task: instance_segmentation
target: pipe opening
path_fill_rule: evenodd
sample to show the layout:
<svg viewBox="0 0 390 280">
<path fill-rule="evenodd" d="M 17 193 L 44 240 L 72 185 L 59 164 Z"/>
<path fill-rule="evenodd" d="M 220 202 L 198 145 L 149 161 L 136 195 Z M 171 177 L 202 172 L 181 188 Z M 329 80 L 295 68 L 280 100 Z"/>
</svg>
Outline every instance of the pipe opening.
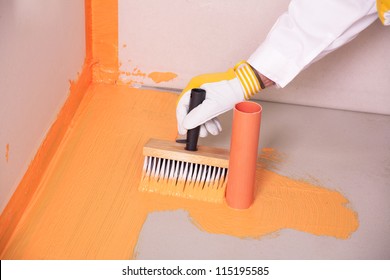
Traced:
<svg viewBox="0 0 390 280">
<path fill-rule="evenodd" d="M 248 101 L 244 101 L 244 102 L 237 103 L 235 106 L 236 110 L 237 110 L 243 113 L 258 113 L 262 111 L 262 106 L 257 103 Z"/>
</svg>

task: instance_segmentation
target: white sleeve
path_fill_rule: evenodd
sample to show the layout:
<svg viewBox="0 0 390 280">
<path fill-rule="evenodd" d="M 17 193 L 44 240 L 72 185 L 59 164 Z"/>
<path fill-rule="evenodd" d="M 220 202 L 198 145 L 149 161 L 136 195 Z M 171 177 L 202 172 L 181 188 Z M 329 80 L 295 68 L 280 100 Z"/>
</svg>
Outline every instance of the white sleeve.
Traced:
<svg viewBox="0 0 390 280">
<path fill-rule="evenodd" d="M 281 87 L 285 86 L 299 74 L 303 69 L 322 57 L 353 39 L 363 30 L 371 24 L 378 17 L 376 13 L 376 0 L 292 0 L 289 5 L 288 11 L 281 15 L 268 34 L 265 40 L 251 56 L 248 61 L 255 69 L 265 76 L 272 80 Z"/>
</svg>

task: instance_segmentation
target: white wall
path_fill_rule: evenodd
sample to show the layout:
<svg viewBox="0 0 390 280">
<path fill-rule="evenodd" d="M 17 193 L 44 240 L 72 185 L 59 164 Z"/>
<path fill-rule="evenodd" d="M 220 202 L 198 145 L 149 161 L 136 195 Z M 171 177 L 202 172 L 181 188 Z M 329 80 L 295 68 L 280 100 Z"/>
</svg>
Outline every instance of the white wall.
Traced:
<svg viewBox="0 0 390 280">
<path fill-rule="evenodd" d="M 76 0 L 57 0 L 53 1 L 37 0 L 0 0 L 0 166 L 0 212 L 3 210 L 27 169 L 37 150 L 67 97 L 69 90 L 69 80 L 75 79 L 82 66 L 85 54 L 84 1 Z M 6 158 L 7 145 L 9 145 L 8 162 Z"/>
<path fill-rule="evenodd" d="M 190 78 L 198 74 L 226 70 L 240 60 L 245 59 L 258 47 L 280 14 L 287 9 L 289 0 L 172 0 L 145 0 L 141 1 L 131 0 L 119 0 L 119 58 L 122 71 L 137 74 L 138 70 L 146 75 L 121 75 L 123 82 L 131 81 L 154 86 L 183 88 Z M 302 73 L 284 89 L 271 89 L 256 97 L 265 100 L 334 108 L 390 114 L 390 61 L 388 54 L 390 43 L 390 27 L 384 27 L 377 21 L 350 43 L 316 63 Z M 155 71 L 177 73 L 178 77 L 169 82 L 155 84 L 146 74 Z"/>
</svg>

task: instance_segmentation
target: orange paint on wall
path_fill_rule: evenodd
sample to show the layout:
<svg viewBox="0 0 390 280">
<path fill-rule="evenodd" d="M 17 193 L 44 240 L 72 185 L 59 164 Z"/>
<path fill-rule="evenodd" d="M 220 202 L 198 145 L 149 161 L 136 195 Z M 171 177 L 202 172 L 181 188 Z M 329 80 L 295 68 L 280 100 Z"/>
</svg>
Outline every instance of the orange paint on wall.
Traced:
<svg viewBox="0 0 390 280">
<path fill-rule="evenodd" d="M 119 76 L 121 73 L 127 76 L 139 77 L 143 78 L 148 77 L 156 83 L 167 82 L 177 77 L 177 74 L 170 72 L 153 72 L 148 74 L 136 68 L 131 72 L 120 72 L 119 67 L 120 65 L 118 55 L 118 0 L 106 0 L 98 1 L 86 0 L 86 32 L 87 60 L 92 61 L 93 69 L 93 82 L 111 84 L 123 84 L 132 85 L 133 83 L 142 84 L 144 82 L 131 80 L 119 81 Z M 121 47 L 126 48 L 128 44 L 123 44 Z"/>
<path fill-rule="evenodd" d="M 167 82 L 172 80 L 177 77 L 177 74 L 170 72 L 153 72 L 148 75 L 149 79 L 150 78 L 156 83 Z"/>
<path fill-rule="evenodd" d="M 9 160 L 9 153 L 10 145 L 8 144 L 6 144 L 6 151 L 5 155 L 6 161 L 7 163 Z"/>
<path fill-rule="evenodd" d="M 323 235 L 343 239 L 348 238 L 358 227 L 358 216 L 348 205 L 348 200 L 338 192 L 280 175 L 268 169 L 268 163 L 275 164 L 272 150 L 268 149 L 259 156 L 256 178 L 257 193 L 254 203 L 249 209 L 239 211 L 231 209 L 225 204 L 218 204 L 147 193 L 140 193 L 138 189 L 143 163 L 142 147 L 150 137 L 162 139 L 174 139 L 176 135 L 175 108 L 177 94 L 132 89 L 126 86 L 111 86 L 94 84 L 89 89 L 76 114 L 64 139 L 43 176 L 36 192 L 6 247 L 1 254 L 1 259 L 125 259 L 134 257 L 134 251 L 140 232 L 148 214 L 154 211 L 185 209 L 200 229 L 211 233 L 226 234 L 242 238 L 256 238 L 287 228 L 293 229 L 316 235 Z"/>
<path fill-rule="evenodd" d="M 87 40 L 87 58 L 89 57 L 93 62 L 93 82 L 113 84 L 117 82 L 119 75 L 118 48 L 118 0 L 102 0 L 98 1 L 86 0 L 87 16 L 86 22 Z"/>
<path fill-rule="evenodd" d="M 146 77 L 147 77 L 153 80 L 153 82 L 157 84 L 157 83 L 166 82 L 170 81 L 177 77 L 177 74 L 170 72 L 152 72 L 148 74 L 142 71 L 138 68 L 136 66 L 131 72 L 125 71 L 121 71 L 120 73 L 126 76 L 126 79 L 122 79 L 118 80 L 117 84 L 122 85 L 127 85 L 131 86 L 135 84 L 140 85 L 144 84 L 143 80 L 144 81 Z"/>
<path fill-rule="evenodd" d="M 134 68 L 132 72 L 128 74 L 131 76 L 139 76 L 144 78 L 148 75 L 146 73 L 141 71 L 140 69 L 136 68 Z"/>
</svg>

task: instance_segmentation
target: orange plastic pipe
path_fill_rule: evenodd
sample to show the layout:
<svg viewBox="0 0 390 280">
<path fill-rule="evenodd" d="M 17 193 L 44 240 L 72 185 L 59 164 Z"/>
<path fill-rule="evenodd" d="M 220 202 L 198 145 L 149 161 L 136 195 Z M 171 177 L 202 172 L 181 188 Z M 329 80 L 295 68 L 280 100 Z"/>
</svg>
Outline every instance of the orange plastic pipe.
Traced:
<svg viewBox="0 0 390 280">
<path fill-rule="evenodd" d="M 261 117 L 262 107 L 258 103 L 245 101 L 236 104 L 234 109 L 230 150 L 230 154 L 226 194 L 226 201 L 229 206 L 236 209 L 245 209 L 250 207 L 253 202 L 254 198 L 256 171 L 256 166 Z"/>
</svg>

